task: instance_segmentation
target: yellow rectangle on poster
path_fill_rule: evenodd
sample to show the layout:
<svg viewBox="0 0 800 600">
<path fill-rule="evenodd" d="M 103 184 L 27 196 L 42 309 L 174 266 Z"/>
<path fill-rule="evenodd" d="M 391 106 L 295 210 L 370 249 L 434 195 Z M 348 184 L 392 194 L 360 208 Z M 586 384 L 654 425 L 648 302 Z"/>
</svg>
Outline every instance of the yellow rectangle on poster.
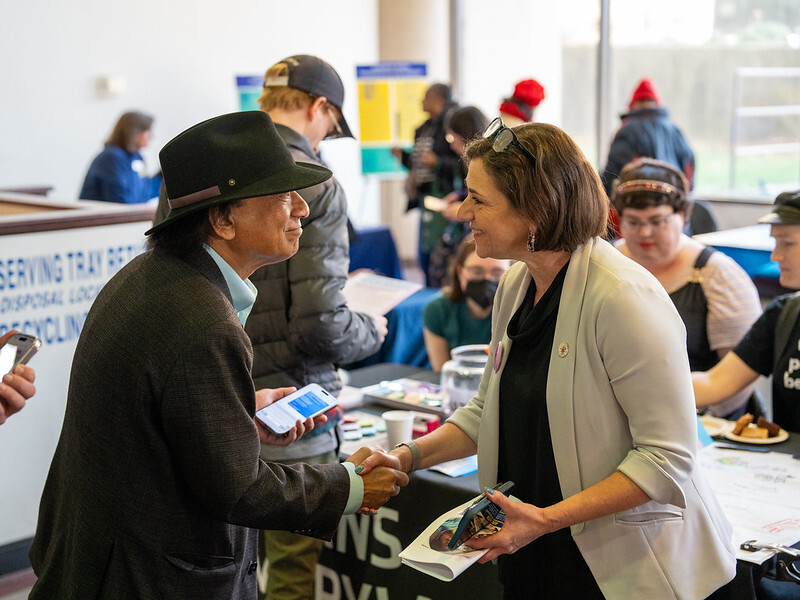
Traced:
<svg viewBox="0 0 800 600">
<path fill-rule="evenodd" d="M 390 142 L 392 138 L 390 118 L 390 98 L 388 82 L 361 82 L 358 84 L 359 94 L 360 142 Z"/>
<path fill-rule="evenodd" d="M 421 125 L 428 117 L 422 109 L 422 101 L 429 84 L 423 79 L 414 79 L 407 81 L 397 80 L 395 84 L 395 95 L 397 122 L 397 137 L 398 141 L 413 142 L 415 129 Z"/>
</svg>

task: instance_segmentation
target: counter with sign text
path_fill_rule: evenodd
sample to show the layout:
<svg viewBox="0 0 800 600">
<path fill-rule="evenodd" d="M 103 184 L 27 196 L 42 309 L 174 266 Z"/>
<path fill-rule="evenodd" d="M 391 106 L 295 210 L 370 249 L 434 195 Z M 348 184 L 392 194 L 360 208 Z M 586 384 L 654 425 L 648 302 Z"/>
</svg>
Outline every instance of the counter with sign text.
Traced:
<svg viewBox="0 0 800 600">
<path fill-rule="evenodd" d="M 35 529 L 39 500 L 63 421 L 72 356 L 90 306 L 102 287 L 117 271 L 145 248 L 144 233 L 150 226 L 155 208 L 152 204 L 130 205 L 74 200 L 61 201 L 48 197 L 0 191 L 0 335 L 11 328 L 39 337 L 43 346 L 29 364 L 35 369 L 37 393 L 22 410 L 7 421 L 0 432 L 0 478 L 4 492 L 4 518 L 0 520 L 0 575 L 27 565 L 27 547 Z"/>
</svg>

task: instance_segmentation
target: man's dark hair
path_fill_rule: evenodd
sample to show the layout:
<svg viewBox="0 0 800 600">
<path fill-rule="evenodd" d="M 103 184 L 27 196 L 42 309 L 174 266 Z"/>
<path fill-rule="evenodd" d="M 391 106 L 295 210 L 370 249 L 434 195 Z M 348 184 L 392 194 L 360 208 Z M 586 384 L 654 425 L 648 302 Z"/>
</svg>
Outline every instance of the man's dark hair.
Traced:
<svg viewBox="0 0 800 600">
<path fill-rule="evenodd" d="M 191 255 L 201 249 L 204 243 L 209 240 L 213 229 L 211 224 L 210 217 L 226 217 L 230 212 L 232 208 L 239 204 L 242 200 L 236 200 L 230 202 L 205 208 L 187 215 L 162 228 L 155 231 L 149 236 L 147 243 L 148 250 L 156 250 L 165 252 L 178 257 Z"/>
<path fill-rule="evenodd" d="M 452 92 L 450 86 L 446 84 L 440 83 L 433 83 L 429 88 L 430 92 L 438 97 L 443 101 L 445 105 L 452 103 Z"/>
</svg>

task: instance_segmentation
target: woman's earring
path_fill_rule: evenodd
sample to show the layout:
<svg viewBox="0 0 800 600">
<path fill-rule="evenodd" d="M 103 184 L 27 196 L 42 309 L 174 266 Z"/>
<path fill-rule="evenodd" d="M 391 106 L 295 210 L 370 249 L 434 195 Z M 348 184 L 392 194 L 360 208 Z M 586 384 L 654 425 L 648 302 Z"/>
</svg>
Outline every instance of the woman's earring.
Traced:
<svg viewBox="0 0 800 600">
<path fill-rule="evenodd" d="M 532 229 L 529 229 L 529 231 L 527 241 L 527 249 L 529 253 L 533 253 L 535 250 L 535 235 Z"/>
</svg>

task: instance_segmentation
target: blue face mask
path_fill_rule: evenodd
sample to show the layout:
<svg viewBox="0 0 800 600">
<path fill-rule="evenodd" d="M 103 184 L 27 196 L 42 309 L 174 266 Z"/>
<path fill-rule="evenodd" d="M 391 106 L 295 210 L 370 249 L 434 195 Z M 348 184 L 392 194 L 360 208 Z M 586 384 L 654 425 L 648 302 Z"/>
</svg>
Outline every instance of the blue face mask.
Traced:
<svg viewBox="0 0 800 600">
<path fill-rule="evenodd" d="M 491 306 L 498 287 L 498 283 L 493 281 L 482 279 L 484 280 L 477 280 L 469 281 L 466 286 L 465 295 L 473 300 L 482 308 L 487 308 Z"/>
</svg>

